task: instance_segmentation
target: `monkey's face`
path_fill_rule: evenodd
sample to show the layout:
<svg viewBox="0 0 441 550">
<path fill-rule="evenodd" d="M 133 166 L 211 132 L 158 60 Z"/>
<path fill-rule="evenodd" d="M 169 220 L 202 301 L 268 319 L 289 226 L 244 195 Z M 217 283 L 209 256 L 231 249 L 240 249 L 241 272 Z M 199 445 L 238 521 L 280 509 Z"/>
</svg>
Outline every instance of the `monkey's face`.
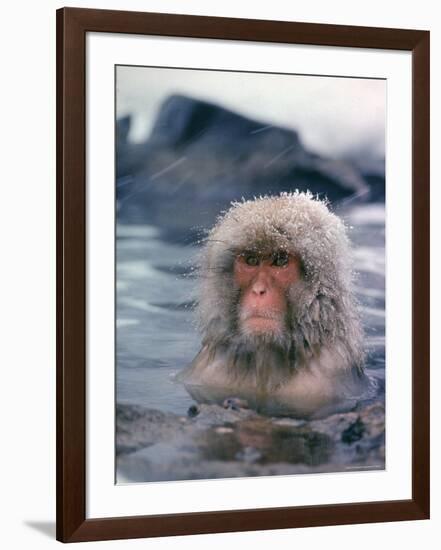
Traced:
<svg viewBox="0 0 441 550">
<path fill-rule="evenodd" d="M 288 289 L 301 279 L 301 263 L 296 257 L 283 250 L 278 250 L 273 253 L 267 254 L 259 254 L 253 251 L 245 251 L 235 257 L 234 266 L 234 281 L 240 292 L 238 316 L 238 322 L 241 333 L 246 336 L 260 336 L 267 340 L 281 340 L 285 338 L 287 330 L 288 306 Z"/>
</svg>

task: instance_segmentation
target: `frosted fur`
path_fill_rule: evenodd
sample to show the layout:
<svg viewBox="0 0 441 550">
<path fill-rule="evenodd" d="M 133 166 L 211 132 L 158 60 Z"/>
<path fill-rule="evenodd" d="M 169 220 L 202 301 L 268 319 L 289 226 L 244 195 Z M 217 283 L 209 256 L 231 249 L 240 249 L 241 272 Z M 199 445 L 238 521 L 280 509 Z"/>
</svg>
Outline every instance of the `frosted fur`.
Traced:
<svg viewBox="0 0 441 550">
<path fill-rule="evenodd" d="M 203 339 L 201 351 L 183 375 L 183 379 L 193 384 L 229 388 L 240 393 L 283 397 L 284 401 L 302 402 L 301 409 L 308 410 L 343 393 L 347 395 L 347 383 L 362 377 L 362 331 L 352 288 L 352 270 L 350 246 L 345 225 L 339 217 L 330 212 L 325 202 L 314 198 L 310 193 L 294 192 L 272 197 L 260 197 L 253 200 L 233 203 L 230 209 L 219 218 L 207 237 L 199 257 L 198 274 L 199 285 L 196 312 Z M 302 267 L 302 280 L 289 288 L 288 334 L 251 337 L 242 333 L 237 325 L 239 293 L 233 278 L 234 257 L 245 250 L 254 250 L 262 254 L 284 250 L 300 258 Z"/>
</svg>

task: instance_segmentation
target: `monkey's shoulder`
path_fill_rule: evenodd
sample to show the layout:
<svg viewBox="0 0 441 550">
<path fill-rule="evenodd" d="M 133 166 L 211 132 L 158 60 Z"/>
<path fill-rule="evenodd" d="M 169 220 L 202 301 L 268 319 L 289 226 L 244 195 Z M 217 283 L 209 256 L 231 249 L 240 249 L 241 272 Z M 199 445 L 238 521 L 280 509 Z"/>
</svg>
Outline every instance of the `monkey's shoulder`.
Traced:
<svg viewBox="0 0 441 550">
<path fill-rule="evenodd" d="M 242 397 L 252 404 L 257 398 L 262 408 L 262 403 L 268 405 L 269 410 L 293 411 L 294 414 L 311 415 L 328 407 L 345 403 L 345 407 L 353 406 L 357 399 L 362 398 L 370 382 L 358 366 L 351 366 L 343 363 L 338 357 L 328 353 L 324 353 L 301 365 L 281 366 L 276 359 L 272 364 L 270 357 L 262 363 L 262 358 L 256 359 L 254 363 L 249 357 L 246 363 L 238 361 L 231 363 L 231 358 L 220 353 L 215 353 L 208 346 L 204 346 L 189 366 L 181 372 L 179 378 L 186 386 L 190 394 L 198 401 L 220 401 L 231 396 Z"/>
</svg>

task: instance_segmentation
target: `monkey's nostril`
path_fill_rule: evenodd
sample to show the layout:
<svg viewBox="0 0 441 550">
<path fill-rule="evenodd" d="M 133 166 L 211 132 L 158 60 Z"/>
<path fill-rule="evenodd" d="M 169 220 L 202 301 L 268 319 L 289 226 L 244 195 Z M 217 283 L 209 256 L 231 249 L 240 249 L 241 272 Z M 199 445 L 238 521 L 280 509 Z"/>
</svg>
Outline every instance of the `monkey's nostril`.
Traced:
<svg viewBox="0 0 441 550">
<path fill-rule="evenodd" d="M 254 288 L 253 291 L 254 294 L 258 296 L 262 296 L 266 294 L 266 289 L 264 288 Z"/>
</svg>

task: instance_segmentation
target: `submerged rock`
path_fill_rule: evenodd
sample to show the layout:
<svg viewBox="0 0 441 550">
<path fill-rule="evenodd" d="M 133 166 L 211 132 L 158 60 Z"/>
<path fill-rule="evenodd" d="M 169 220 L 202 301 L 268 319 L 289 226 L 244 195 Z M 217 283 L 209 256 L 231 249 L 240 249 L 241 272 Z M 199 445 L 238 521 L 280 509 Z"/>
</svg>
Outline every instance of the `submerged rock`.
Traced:
<svg viewBox="0 0 441 550">
<path fill-rule="evenodd" d="M 350 444 L 361 439 L 366 429 L 364 424 L 359 417 L 352 423 L 347 429 L 343 431 L 341 438 L 343 443 Z"/>
<path fill-rule="evenodd" d="M 227 408 L 217 405 L 201 404 L 197 406 L 199 413 L 191 417 L 167 413 L 138 406 L 119 404 L 117 408 L 117 441 L 116 445 L 118 481 L 152 481 L 260 476 L 353 470 L 384 469 L 384 404 L 376 403 L 360 411 L 343 414 L 335 414 L 323 419 L 309 421 L 286 418 L 267 417 L 247 408 Z"/>
<path fill-rule="evenodd" d="M 163 440 L 172 439 L 186 431 L 185 428 L 186 418 L 169 413 L 165 413 L 158 410 L 148 409 L 141 406 L 133 405 L 118 404 L 116 408 L 116 423 L 117 427 L 116 450 L 116 455 L 128 454 Z"/>
<path fill-rule="evenodd" d="M 198 415 L 200 411 L 198 406 L 194 404 L 190 406 L 187 412 L 187 415 L 191 418 L 192 418 Z"/>
</svg>

